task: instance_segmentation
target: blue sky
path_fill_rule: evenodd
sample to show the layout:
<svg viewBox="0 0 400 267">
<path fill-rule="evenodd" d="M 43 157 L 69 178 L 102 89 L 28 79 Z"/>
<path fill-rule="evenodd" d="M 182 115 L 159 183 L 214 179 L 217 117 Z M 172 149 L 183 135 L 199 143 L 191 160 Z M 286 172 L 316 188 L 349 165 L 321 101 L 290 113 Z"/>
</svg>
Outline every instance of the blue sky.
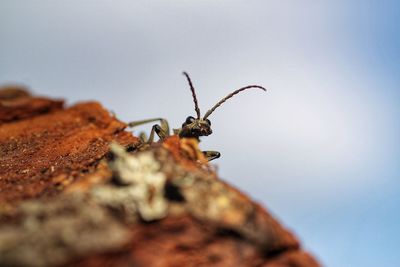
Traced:
<svg viewBox="0 0 400 267">
<path fill-rule="evenodd" d="M 21 1 L 2 0 L 0 4 L 0 83 L 16 82 L 28 85 L 38 94 L 67 98 L 70 103 L 92 99 L 100 101 L 125 121 L 162 116 L 168 118 L 172 126 L 178 127 L 186 117 L 194 113 L 190 92 L 181 73 L 184 69 L 191 74 L 203 113 L 228 92 L 243 85 L 258 83 L 268 88 L 268 92 L 251 91 L 238 96 L 217 110 L 211 117 L 214 134 L 201 142 L 202 149 L 220 150 L 222 158 L 216 161 L 221 177 L 233 183 L 262 203 L 298 235 L 306 248 L 312 252 L 327 266 L 399 266 L 400 258 L 397 249 L 400 245 L 400 184 L 399 180 L 400 92 L 400 4 L 396 1 L 104 1 Z"/>
</svg>

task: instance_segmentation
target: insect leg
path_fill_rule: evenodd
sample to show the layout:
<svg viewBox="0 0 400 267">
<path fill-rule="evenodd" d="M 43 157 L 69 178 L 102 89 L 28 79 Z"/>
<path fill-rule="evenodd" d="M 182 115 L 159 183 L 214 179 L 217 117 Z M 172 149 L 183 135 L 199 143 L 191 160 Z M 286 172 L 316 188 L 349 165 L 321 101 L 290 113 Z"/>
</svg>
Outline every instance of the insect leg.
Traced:
<svg viewBox="0 0 400 267">
<path fill-rule="evenodd" d="M 209 161 L 219 158 L 221 154 L 217 151 L 202 151 L 205 156 L 207 159 Z"/>
<path fill-rule="evenodd" d="M 128 125 L 130 127 L 135 127 L 141 125 L 146 124 L 151 122 L 160 121 L 161 126 L 162 130 L 166 133 L 167 137 L 169 135 L 170 131 L 169 125 L 166 119 L 160 118 L 156 118 L 152 119 L 149 119 L 137 121 L 129 122 Z"/>
<path fill-rule="evenodd" d="M 157 133 L 161 140 L 170 135 L 170 130 L 168 122 L 165 119 L 161 118 L 153 118 L 155 119 L 150 119 L 137 121 L 129 122 L 128 125 L 129 127 L 133 127 L 156 121 L 160 121 L 161 126 L 159 125 L 155 125 L 153 126 L 148 140 L 146 140 L 145 135 L 141 133 L 139 137 L 144 142 L 150 143 L 153 142 L 154 138 L 154 133 Z"/>
<path fill-rule="evenodd" d="M 140 132 L 139 135 L 139 137 L 142 143 L 146 143 L 148 139 L 146 133 L 144 132 Z"/>
<path fill-rule="evenodd" d="M 156 124 L 154 126 L 153 124 L 150 134 L 149 139 L 147 141 L 148 144 L 151 144 L 154 140 L 154 134 L 156 133 L 158 137 L 162 140 L 168 136 L 169 136 L 169 133 L 164 130 L 161 125 Z"/>
</svg>

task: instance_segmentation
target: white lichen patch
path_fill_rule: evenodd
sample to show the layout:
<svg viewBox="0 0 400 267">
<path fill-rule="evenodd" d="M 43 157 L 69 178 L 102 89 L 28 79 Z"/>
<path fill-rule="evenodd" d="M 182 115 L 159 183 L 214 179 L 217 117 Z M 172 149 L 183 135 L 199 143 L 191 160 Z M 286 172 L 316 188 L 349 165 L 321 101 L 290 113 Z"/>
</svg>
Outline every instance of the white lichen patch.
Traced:
<svg viewBox="0 0 400 267">
<path fill-rule="evenodd" d="M 137 211 L 143 220 L 149 221 L 163 218 L 167 215 L 168 207 L 167 201 L 164 197 L 164 190 L 166 179 L 165 174 L 160 171 L 160 164 L 155 158 L 153 153 L 148 151 L 133 155 L 127 153 L 123 147 L 117 144 L 111 144 L 111 150 L 115 157 L 110 163 L 110 167 L 113 172 L 114 176 L 118 183 L 122 185 L 121 187 L 109 186 L 103 186 L 92 189 L 93 195 L 98 201 L 112 205 L 113 202 L 117 205 L 123 205 L 124 210 L 132 215 Z"/>
<path fill-rule="evenodd" d="M 59 266 L 72 259 L 85 255 L 98 253 L 118 248 L 129 242 L 129 231 L 107 213 L 107 211 L 95 203 L 88 200 L 83 196 L 75 194 L 59 197 L 51 201 L 44 201 L 32 200 L 24 203 L 17 209 L 14 224 L 8 224 L 0 220 L 0 266 L 23 266 L 32 267 Z"/>
</svg>

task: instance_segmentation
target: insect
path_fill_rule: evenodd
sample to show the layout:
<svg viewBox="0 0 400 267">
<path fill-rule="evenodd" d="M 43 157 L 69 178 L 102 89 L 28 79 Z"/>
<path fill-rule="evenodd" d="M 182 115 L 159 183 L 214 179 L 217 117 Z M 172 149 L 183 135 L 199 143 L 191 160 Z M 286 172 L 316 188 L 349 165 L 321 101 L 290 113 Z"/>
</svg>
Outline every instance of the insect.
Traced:
<svg viewBox="0 0 400 267">
<path fill-rule="evenodd" d="M 245 90 L 254 88 L 266 91 L 264 87 L 257 85 L 249 85 L 238 89 L 229 94 L 218 102 L 210 109 L 206 113 L 202 118 L 199 108 L 196 93 L 192 82 L 187 72 L 183 72 L 183 74 L 186 78 L 189 84 L 195 106 L 196 118 L 192 116 L 187 117 L 181 128 L 177 129 L 173 129 L 173 133 L 177 135 L 181 138 L 194 138 L 200 141 L 198 137 L 212 135 L 211 122 L 208 118 L 214 111 L 226 101 L 235 95 Z M 148 123 L 159 121 L 161 125 L 157 124 L 153 125 L 148 139 L 144 133 L 140 134 L 141 141 L 148 144 L 152 143 L 156 133 L 161 140 L 162 140 L 170 135 L 170 129 L 167 120 L 163 118 L 154 118 L 145 120 L 135 121 L 128 123 L 129 127 L 133 127 Z M 220 153 L 216 151 L 203 151 L 208 161 L 215 159 L 220 157 Z"/>
</svg>

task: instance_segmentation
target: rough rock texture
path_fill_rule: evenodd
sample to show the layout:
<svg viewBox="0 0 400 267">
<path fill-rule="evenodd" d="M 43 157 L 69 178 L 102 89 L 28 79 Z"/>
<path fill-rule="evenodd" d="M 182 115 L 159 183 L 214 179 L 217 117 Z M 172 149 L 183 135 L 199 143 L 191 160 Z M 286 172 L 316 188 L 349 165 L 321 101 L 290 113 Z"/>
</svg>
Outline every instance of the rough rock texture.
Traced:
<svg viewBox="0 0 400 267">
<path fill-rule="evenodd" d="M 33 97 L 23 88 L 15 86 L 7 86 L 0 89 L 0 124 L 7 122 L 16 121 L 22 119 L 27 119 L 27 118 L 61 109 L 63 105 L 63 100 L 53 100 L 45 98 L 39 97 Z"/>
<path fill-rule="evenodd" d="M 203 155 L 198 149 L 196 140 L 182 139 L 172 136 L 163 141 L 146 146 L 125 129 L 126 125 L 119 121 L 97 103 L 82 103 L 63 109 L 62 101 L 33 97 L 19 89 L 9 88 L 0 92 L 0 266 L 162 266 L 319 266 L 312 256 L 302 250 L 297 239 L 264 209 L 235 188 L 219 179 L 212 166 L 206 162 Z"/>
<path fill-rule="evenodd" d="M 97 103 L 86 103 L 78 104 L 66 109 L 62 109 L 62 101 L 55 101 L 48 99 L 22 96 L 24 97 L 8 99 L 6 108 L 0 106 L 0 121 L 5 121 L 9 119 L 11 114 L 15 114 L 16 121 L 0 124 L 0 204 L 13 204 L 23 199 L 37 197 L 45 194 L 50 195 L 56 193 L 69 183 L 83 176 L 96 167 L 99 161 L 108 151 L 108 145 L 112 139 L 122 144 L 137 144 L 138 139 L 124 131 L 125 124 L 115 119 Z M 1 112 L 5 108 L 8 112 Z"/>
</svg>

